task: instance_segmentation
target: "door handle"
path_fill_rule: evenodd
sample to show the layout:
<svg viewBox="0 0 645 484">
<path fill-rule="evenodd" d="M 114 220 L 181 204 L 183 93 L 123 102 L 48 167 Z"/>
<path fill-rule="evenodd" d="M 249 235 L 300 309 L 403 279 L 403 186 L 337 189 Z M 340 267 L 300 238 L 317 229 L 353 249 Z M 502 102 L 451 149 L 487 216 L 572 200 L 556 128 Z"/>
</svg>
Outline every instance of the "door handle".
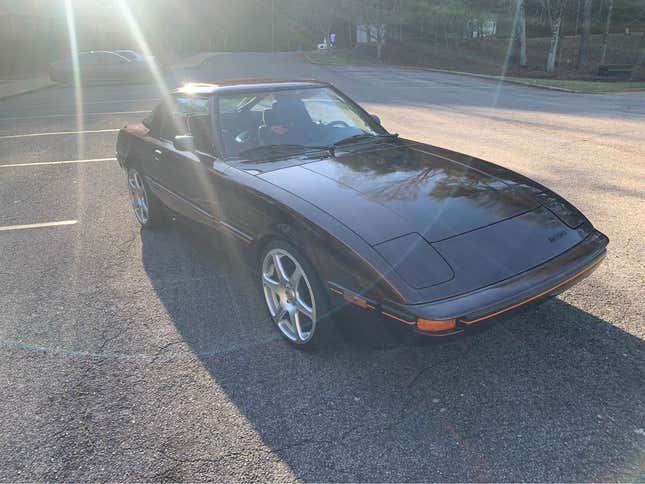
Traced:
<svg viewBox="0 0 645 484">
<path fill-rule="evenodd" d="M 153 159 L 156 161 L 160 161 L 161 156 L 163 155 L 163 151 L 159 149 L 155 149 Z"/>
</svg>

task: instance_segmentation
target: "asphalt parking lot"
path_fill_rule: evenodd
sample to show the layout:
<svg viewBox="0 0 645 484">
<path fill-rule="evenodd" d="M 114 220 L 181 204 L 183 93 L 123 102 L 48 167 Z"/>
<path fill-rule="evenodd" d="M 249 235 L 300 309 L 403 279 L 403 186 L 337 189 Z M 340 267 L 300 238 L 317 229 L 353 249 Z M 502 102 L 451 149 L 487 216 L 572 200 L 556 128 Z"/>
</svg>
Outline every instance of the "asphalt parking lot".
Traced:
<svg viewBox="0 0 645 484">
<path fill-rule="evenodd" d="M 142 119 L 160 95 L 154 85 L 87 86 L 78 98 L 71 87 L 55 87 L 0 101 L 0 480 L 91 480 L 526 481 L 645 481 L 645 93 L 598 95 L 569 94 L 424 71 L 384 67 L 312 66 L 294 54 L 221 54 L 197 69 L 177 73 L 177 79 L 209 80 L 238 77 L 317 78 L 331 81 L 379 116 L 390 131 L 494 161 L 541 181 L 576 204 L 611 240 L 607 261 L 580 285 L 524 315 L 501 322 L 484 332 L 440 344 L 416 345 L 360 339 L 362 328 L 347 319 L 335 345 L 314 353 L 296 351 L 280 339 L 266 313 L 253 278 L 225 252 L 179 224 L 142 233 L 131 212 L 124 176 L 114 159 L 116 132 L 125 123 Z"/>
</svg>

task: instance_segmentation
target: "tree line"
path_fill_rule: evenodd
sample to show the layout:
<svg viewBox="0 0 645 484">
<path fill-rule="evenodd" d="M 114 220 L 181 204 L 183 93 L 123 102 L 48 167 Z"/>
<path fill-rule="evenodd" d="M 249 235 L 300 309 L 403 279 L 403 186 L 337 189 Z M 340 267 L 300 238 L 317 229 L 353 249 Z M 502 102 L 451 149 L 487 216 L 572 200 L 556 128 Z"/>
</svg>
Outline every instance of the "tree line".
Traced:
<svg viewBox="0 0 645 484">
<path fill-rule="evenodd" d="M 195 42 L 195 36 L 202 37 L 201 44 L 214 50 L 281 50 L 308 49 L 335 33 L 340 47 L 355 46 L 357 27 L 363 26 L 379 60 L 383 57 L 383 46 L 389 42 L 443 43 L 448 44 L 464 39 L 484 39 L 488 37 L 509 39 L 511 48 L 510 56 L 514 63 L 524 67 L 528 64 L 527 38 L 549 38 L 545 72 L 555 72 L 563 35 L 579 35 L 579 45 L 576 66 L 583 67 L 590 62 L 590 39 L 593 34 L 602 36 L 600 63 L 606 63 L 610 32 L 637 30 L 633 34 L 642 36 L 642 58 L 645 54 L 645 0 L 245 0 L 234 2 L 227 0 L 201 1 L 155 0 L 155 11 L 167 14 L 176 37 L 175 43 L 181 45 L 183 41 Z M 177 8 L 182 11 L 183 20 L 177 18 Z M 148 15 L 152 9 L 139 8 Z M 194 29 L 193 21 L 201 27 Z M 136 2 L 140 7 L 145 1 Z"/>
<path fill-rule="evenodd" d="M 455 46 L 462 42 L 485 43 L 488 38 L 508 40 L 510 61 L 519 66 L 527 66 L 531 56 L 538 57 L 535 48 L 527 50 L 527 43 L 539 38 L 546 51 L 544 70 L 552 73 L 558 66 L 563 36 L 575 35 L 579 42 L 575 64 L 582 69 L 593 59 L 606 63 L 613 33 L 627 31 L 642 38 L 639 64 L 645 60 L 645 0 L 236 0 L 72 0 L 80 49 L 85 50 L 137 47 L 120 12 L 120 4 L 126 3 L 136 18 L 150 47 L 161 56 L 168 51 L 183 54 L 198 51 L 271 51 L 312 49 L 334 31 L 338 48 L 356 47 L 360 31 L 367 38 L 376 57 L 382 60 L 386 46 L 412 51 L 411 46 Z M 6 49 L 4 64 L 9 65 L 8 55 L 23 63 L 30 59 L 56 58 L 68 54 L 67 24 L 62 0 L 40 0 L 36 2 L 20 2 L 0 0 L 0 37 L 4 45 L 12 45 L 12 49 Z M 598 48 L 598 36 L 603 40 Z"/>
<path fill-rule="evenodd" d="M 325 11 L 316 11 L 311 23 L 323 35 L 333 27 L 340 17 L 349 18 L 353 24 L 369 24 L 380 27 L 371 29 L 372 41 L 377 45 L 376 56 L 382 58 L 382 45 L 390 38 L 403 43 L 407 39 L 429 42 L 448 42 L 459 38 L 485 37 L 508 38 L 511 42 L 511 58 L 520 66 L 528 66 L 527 41 L 528 35 L 550 38 L 544 71 L 551 73 L 556 69 L 562 35 L 580 35 L 577 66 L 584 67 L 590 60 L 590 38 L 593 33 L 603 35 L 600 50 L 600 64 L 606 63 L 609 35 L 613 31 L 625 31 L 629 33 L 636 28 L 641 36 L 641 55 L 638 62 L 642 64 L 645 53 L 645 2 L 641 0 L 330 0 L 325 2 Z M 307 1 L 295 0 L 302 7 Z"/>
</svg>

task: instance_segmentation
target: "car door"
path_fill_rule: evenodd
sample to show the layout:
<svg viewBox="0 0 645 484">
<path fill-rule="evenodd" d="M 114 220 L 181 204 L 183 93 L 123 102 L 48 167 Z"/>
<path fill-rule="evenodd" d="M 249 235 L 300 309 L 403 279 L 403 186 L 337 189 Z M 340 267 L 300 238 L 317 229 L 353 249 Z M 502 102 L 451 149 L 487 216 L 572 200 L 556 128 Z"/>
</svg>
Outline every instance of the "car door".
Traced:
<svg viewBox="0 0 645 484">
<path fill-rule="evenodd" d="M 179 213 L 197 222 L 210 226 L 216 226 L 219 219 L 219 205 L 216 187 L 211 175 L 216 159 L 213 154 L 212 133 L 208 103 L 208 98 L 190 96 L 174 95 L 168 104 L 169 107 L 161 118 L 160 134 L 156 141 L 152 159 L 155 165 L 154 174 L 164 193 L 164 203 Z M 190 123 L 198 133 L 194 133 L 195 151 L 183 151 L 176 148 L 173 142 L 176 136 L 192 134 L 188 128 Z M 191 124 L 189 118 L 194 118 Z"/>
<path fill-rule="evenodd" d="M 176 136 L 186 134 L 185 119 L 174 107 L 173 102 L 169 100 L 161 103 L 156 110 L 156 130 L 151 130 L 145 173 L 151 188 L 161 201 L 172 210 L 187 217 L 194 218 L 187 199 L 183 195 L 185 182 L 181 167 L 185 165 L 182 159 L 190 153 L 179 152 L 174 146 L 174 140 Z"/>
<path fill-rule="evenodd" d="M 221 208 L 222 204 L 221 195 L 222 178 L 230 166 L 217 157 L 210 114 L 189 115 L 187 123 L 188 130 L 194 141 L 195 149 L 193 153 L 196 158 L 195 163 L 186 167 L 185 178 L 186 176 L 185 195 L 196 207 L 209 214 L 210 218 L 209 223 L 214 223 L 221 221 L 222 213 Z"/>
<path fill-rule="evenodd" d="M 172 123 L 167 119 L 173 115 L 170 103 L 165 100 L 154 108 L 153 112 L 142 122 L 149 130 L 144 138 L 145 142 L 140 144 L 140 149 L 136 154 L 136 158 L 140 165 L 147 183 L 154 195 L 173 211 L 182 212 L 178 195 L 173 182 L 173 176 L 169 172 L 168 155 L 173 148 L 172 141 L 175 135 L 171 129 Z M 182 129 L 177 132 L 183 133 Z"/>
<path fill-rule="evenodd" d="M 214 189 L 215 200 L 209 202 L 217 207 L 220 231 L 248 244 L 271 222 L 271 211 L 275 202 L 253 187 L 264 184 L 257 179 L 251 170 L 247 171 L 240 165 L 232 165 L 217 156 L 208 171 L 210 184 Z M 234 139 L 234 134 L 258 130 L 258 126 L 262 123 L 263 112 L 271 107 L 274 100 L 272 95 L 263 96 L 259 99 L 249 100 L 247 96 L 242 94 L 237 98 L 226 99 L 222 102 L 215 97 L 212 102 L 217 105 L 216 111 L 218 115 L 213 117 L 216 124 L 213 128 L 216 153 L 226 154 L 230 149 L 229 142 Z M 212 192 L 205 195 L 212 197 Z M 251 107 L 246 102 L 252 102 Z"/>
</svg>

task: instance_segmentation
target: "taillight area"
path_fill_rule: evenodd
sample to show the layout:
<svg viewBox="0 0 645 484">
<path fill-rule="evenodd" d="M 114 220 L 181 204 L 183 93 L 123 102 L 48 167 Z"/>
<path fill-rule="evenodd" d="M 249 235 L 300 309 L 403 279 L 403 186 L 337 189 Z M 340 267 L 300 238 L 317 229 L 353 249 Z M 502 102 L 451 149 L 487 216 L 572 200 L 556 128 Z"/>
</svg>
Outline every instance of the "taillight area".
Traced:
<svg viewBox="0 0 645 484">
<path fill-rule="evenodd" d="M 416 323 L 417 328 L 421 331 L 428 332 L 437 332 L 449 330 L 456 328 L 456 319 L 442 320 L 423 319 L 419 318 Z"/>
</svg>

